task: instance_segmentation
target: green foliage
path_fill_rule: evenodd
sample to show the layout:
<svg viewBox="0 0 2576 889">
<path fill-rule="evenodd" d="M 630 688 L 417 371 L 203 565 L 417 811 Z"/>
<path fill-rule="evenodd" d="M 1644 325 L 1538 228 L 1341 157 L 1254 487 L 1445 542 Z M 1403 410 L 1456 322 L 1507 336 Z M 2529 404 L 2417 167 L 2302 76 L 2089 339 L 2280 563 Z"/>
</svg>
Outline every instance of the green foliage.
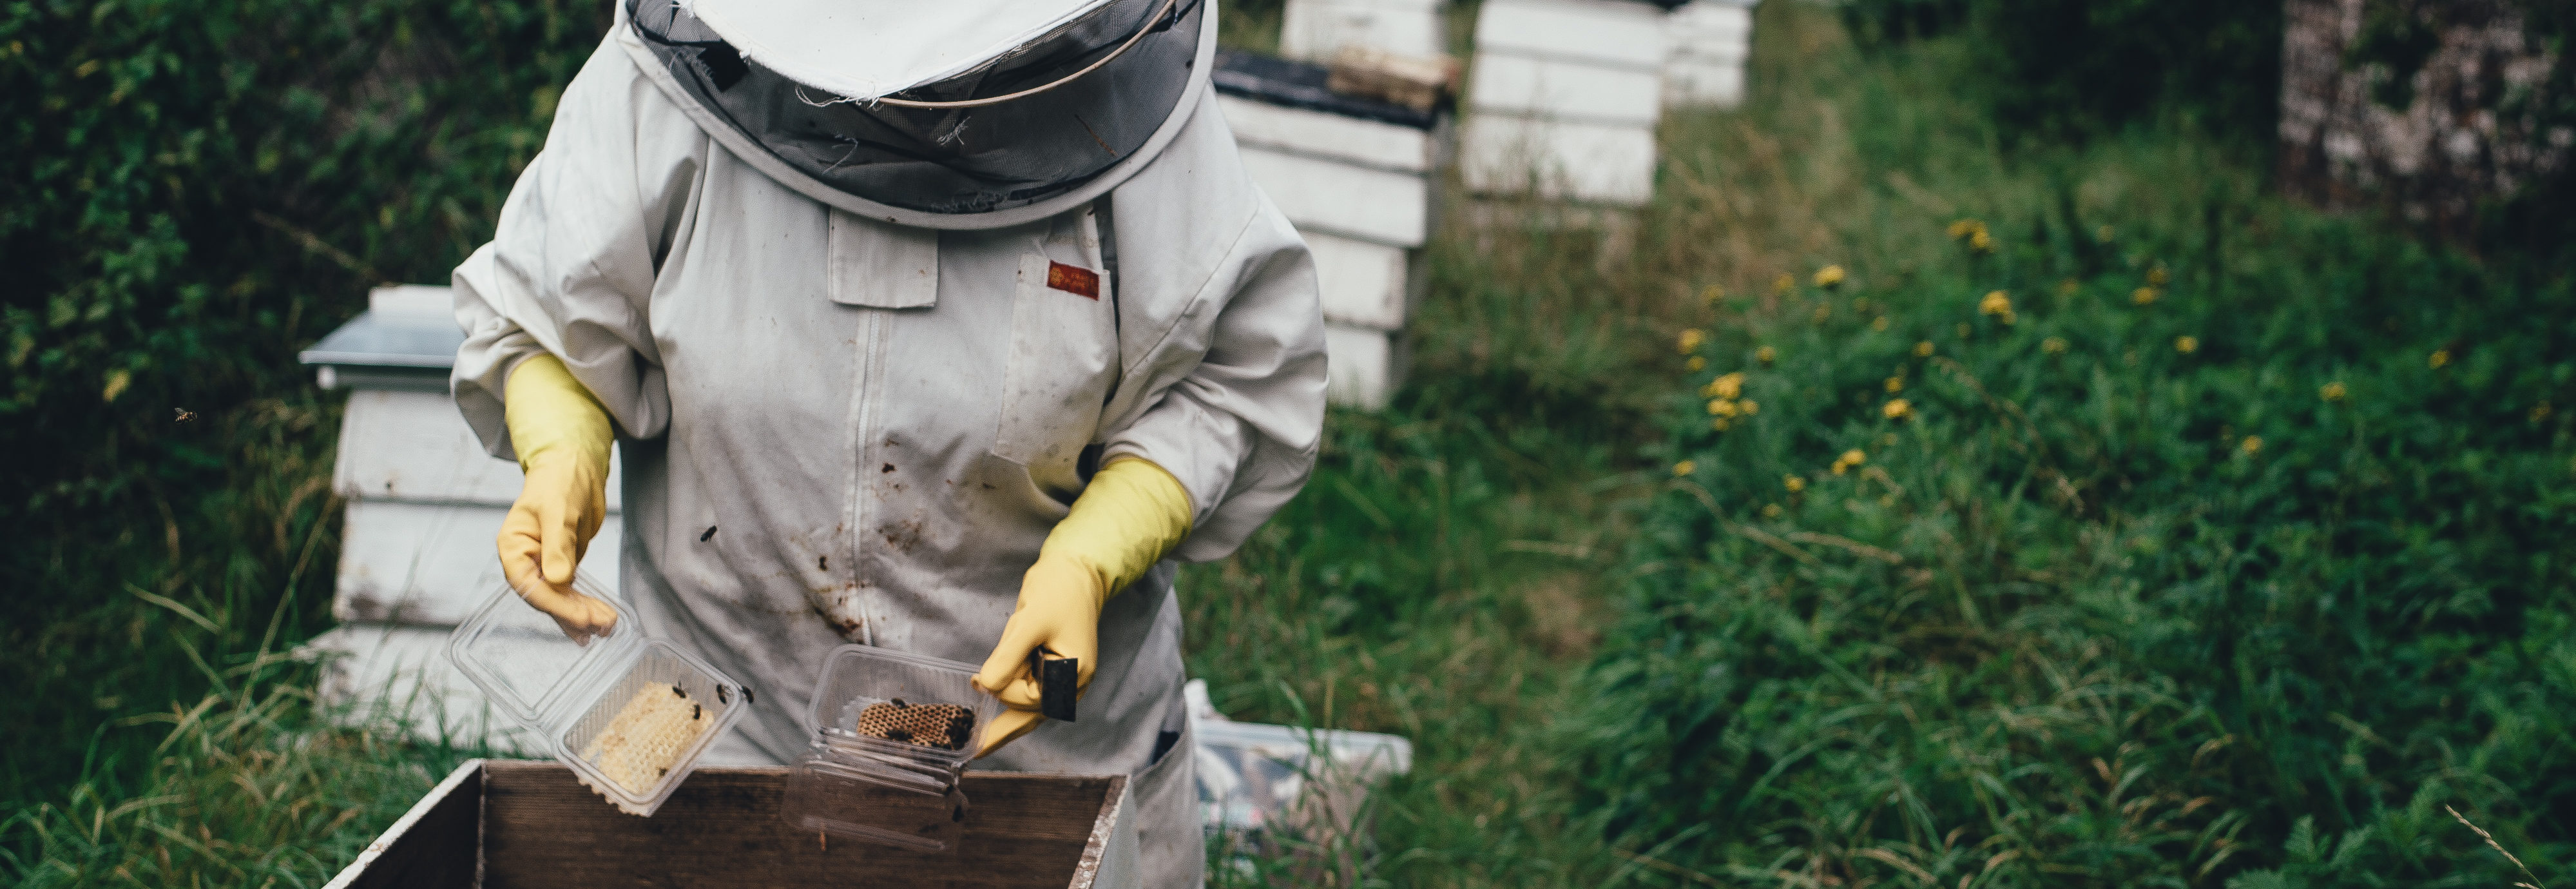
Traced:
<svg viewBox="0 0 2576 889">
<path fill-rule="evenodd" d="M 10 257 L 11 286 L 0 290 L 0 339 L 9 370 L 0 388 L 0 448 L 13 462 L 0 479 L 0 587 L 26 592 L 0 601 L 0 642 L 23 654 L 0 668 L 0 681 L 42 690 L 28 727 L 86 739 L 92 724 L 202 695 L 206 681 L 170 649 L 129 587 L 199 608 L 264 614 L 291 592 L 301 598 L 290 628 L 304 627 L 326 593 L 335 511 L 323 483 L 336 410 L 313 394 L 294 352 L 361 307 L 365 288 L 383 281 L 436 281 L 486 235 L 513 175 L 539 147 L 557 90 L 596 44 L 608 7 L 548 0 L 501 2 L 242 0 L 223 2 L 29 0 L 0 7 L 0 153 L 15 160 L 17 174 L 0 179 L 0 256 Z M 0 770 L 0 801 L 74 770 L 81 751 L 20 750 Z M 99 758 L 142 768 L 126 730 L 108 732 Z"/>
<path fill-rule="evenodd" d="M 1861 36 L 1887 42 L 1960 31 L 1976 44 L 1981 63 L 1973 87 L 2004 122 L 2049 137 L 2104 131 L 2177 111 L 2196 117 L 2205 128 L 2252 141 L 2269 142 L 2280 96 L 2282 3 L 2233 0 L 1853 0 L 1843 6 L 1846 19 Z"/>
<path fill-rule="evenodd" d="M 1736 881 L 1922 885 L 2242 885 L 2504 885 L 2522 877 L 2442 810 L 2468 812 L 2546 879 L 2562 879 L 2576 843 L 2563 814 L 2576 808 L 2576 601 L 2566 541 L 2576 534 L 2575 295 L 2568 278 L 2480 264 L 2350 221 L 2322 218 L 2252 196 L 2217 158 L 2117 143 L 2079 153 L 2025 154 L 1977 194 L 1934 183 L 1992 224 L 1916 210 L 1876 244 L 1853 244 L 1849 283 L 1795 285 L 1727 305 L 1693 352 L 1708 366 L 1669 391 L 1664 424 L 1677 477 L 1641 513 L 1622 616 L 1592 670 L 1598 701 L 1570 732 L 1617 843 L 1657 860 Z"/>
</svg>

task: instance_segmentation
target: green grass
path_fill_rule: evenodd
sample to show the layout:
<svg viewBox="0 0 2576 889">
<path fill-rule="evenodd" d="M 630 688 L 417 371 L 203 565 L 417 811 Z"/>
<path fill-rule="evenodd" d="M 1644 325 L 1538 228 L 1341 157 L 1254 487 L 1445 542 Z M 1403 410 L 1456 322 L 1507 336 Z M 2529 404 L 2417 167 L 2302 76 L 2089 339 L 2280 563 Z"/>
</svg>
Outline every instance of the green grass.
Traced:
<svg viewBox="0 0 2576 889">
<path fill-rule="evenodd" d="M 2567 287 L 2268 200 L 2260 162 L 2177 125 L 2144 126 L 2084 145 L 2014 148 L 1960 92 L 1975 48 L 1940 40 L 1863 56 L 1825 9 L 1764 4 L 1747 106 L 1670 120 L 1659 196 L 1621 256 L 1592 233 L 1450 227 L 1431 251 L 1433 291 L 1414 322 L 1414 377 L 1385 413 L 1335 413 L 1314 482 L 1235 558 L 1183 572 L 1190 669 L 1235 718 L 1397 732 L 1416 742 L 1415 770 L 1378 794 L 1367 842 L 1218 870 L 1221 884 L 1423 885 L 2502 885 L 2522 877 L 2441 808 L 2456 806 L 2552 882 L 2570 859 L 2567 719 L 2576 676 L 2567 617 L 2571 384 Z M 0 833 L 0 873 L 34 885 L 317 885 L 463 754 L 321 719 L 309 702 L 310 672 L 274 654 L 317 625 L 337 512 L 306 487 L 327 473 L 328 407 L 292 400 L 206 435 L 242 466 L 231 499 L 78 553 L 131 569 L 63 588 L 86 603 L 35 640 L 39 743 L 8 767 L 16 815 Z M 1760 411 L 1716 432 L 1698 388 L 1738 370 Z M 1987 222 L 1998 249 L 1974 256 L 1944 231 L 1962 217 Z M 1976 309 L 1990 290 L 2010 293 L 2013 324 Z M 1695 371 L 1674 343 L 1685 328 L 1706 331 Z M 2151 307 L 2130 297 L 2157 267 L 2169 278 Z M 98 703 L 142 676 L 155 700 Z M 1850 272 L 1835 291 L 1811 283 L 1827 263 Z"/>
</svg>

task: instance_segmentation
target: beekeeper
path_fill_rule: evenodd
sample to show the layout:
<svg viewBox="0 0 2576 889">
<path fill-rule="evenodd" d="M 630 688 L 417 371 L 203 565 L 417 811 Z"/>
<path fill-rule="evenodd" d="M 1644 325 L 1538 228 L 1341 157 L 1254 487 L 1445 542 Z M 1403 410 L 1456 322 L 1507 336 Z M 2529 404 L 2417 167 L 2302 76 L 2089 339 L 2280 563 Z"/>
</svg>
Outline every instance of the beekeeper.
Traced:
<svg viewBox="0 0 2576 889">
<path fill-rule="evenodd" d="M 850 641 L 984 665 L 977 681 L 1012 708 L 988 730 L 986 769 L 1131 775 L 1142 871 L 1149 886 L 1199 883 L 1202 845 L 1182 698 L 1181 627 L 1169 563 L 1228 554 L 1304 483 L 1315 457 L 1326 382 L 1317 285 L 1305 245 L 1246 176 L 1209 88 L 1215 33 L 1213 0 L 625 0 L 613 31 L 560 96 L 551 135 L 504 205 L 495 237 L 454 272 L 458 316 L 468 333 L 451 382 L 461 411 L 494 455 L 520 461 L 526 482 L 497 542 L 506 574 L 527 601 L 576 635 L 604 631 L 614 614 L 570 588 L 574 567 L 602 520 L 611 440 L 624 460 L 622 595 L 645 634 L 683 644 L 758 692 L 754 711 L 710 760 L 790 763 L 811 737 L 802 717 L 825 653 Z M 1027 657 L 1039 647 L 1077 659 L 1087 687 L 1074 722 L 1043 721 Z"/>
</svg>

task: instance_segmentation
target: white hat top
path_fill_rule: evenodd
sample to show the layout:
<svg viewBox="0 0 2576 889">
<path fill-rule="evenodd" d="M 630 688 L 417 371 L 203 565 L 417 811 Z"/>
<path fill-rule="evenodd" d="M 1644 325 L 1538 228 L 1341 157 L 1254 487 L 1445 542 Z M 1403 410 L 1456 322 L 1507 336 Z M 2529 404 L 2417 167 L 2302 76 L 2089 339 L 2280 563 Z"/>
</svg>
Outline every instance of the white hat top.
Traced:
<svg viewBox="0 0 2576 889">
<path fill-rule="evenodd" d="M 1111 0 L 679 0 L 684 7 L 746 58 L 796 82 L 846 98 L 873 99 L 959 76 L 1054 34 L 1108 4 Z"/>
</svg>

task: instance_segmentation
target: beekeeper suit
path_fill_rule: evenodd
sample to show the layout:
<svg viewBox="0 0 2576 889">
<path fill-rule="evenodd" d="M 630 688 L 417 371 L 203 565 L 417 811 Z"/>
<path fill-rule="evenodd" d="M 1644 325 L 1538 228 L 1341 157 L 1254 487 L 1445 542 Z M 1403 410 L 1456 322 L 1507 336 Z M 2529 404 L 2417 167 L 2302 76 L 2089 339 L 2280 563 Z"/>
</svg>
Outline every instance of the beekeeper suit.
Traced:
<svg viewBox="0 0 2576 889">
<path fill-rule="evenodd" d="M 573 563 L 598 523 L 611 434 L 624 460 L 623 596 L 645 633 L 686 646 L 758 692 L 752 714 L 713 756 L 737 762 L 790 763 L 809 742 L 803 716 L 824 653 L 850 641 L 968 662 L 1013 709 L 988 732 L 1000 747 L 979 768 L 1128 776 L 1146 885 L 1198 884 L 1203 856 L 1181 693 L 1180 621 L 1169 562 L 1227 555 L 1303 484 L 1316 453 L 1326 377 L 1316 280 L 1302 240 L 1247 178 L 1208 88 L 1216 26 L 1211 0 L 626 0 L 611 34 L 561 95 L 551 136 L 507 199 L 495 237 L 454 272 L 458 316 L 468 333 L 451 382 L 462 413 L 495 456 L 520 459 L 528 482 L 499 543 L 514 587 L 573 633 L 600 631 L 611 615 L 569 589 Z M 1041 721 L 1022 662 L 1038 648 L 1084 656 L 1088 684 L 1075 722 Z"/>
</svg>

